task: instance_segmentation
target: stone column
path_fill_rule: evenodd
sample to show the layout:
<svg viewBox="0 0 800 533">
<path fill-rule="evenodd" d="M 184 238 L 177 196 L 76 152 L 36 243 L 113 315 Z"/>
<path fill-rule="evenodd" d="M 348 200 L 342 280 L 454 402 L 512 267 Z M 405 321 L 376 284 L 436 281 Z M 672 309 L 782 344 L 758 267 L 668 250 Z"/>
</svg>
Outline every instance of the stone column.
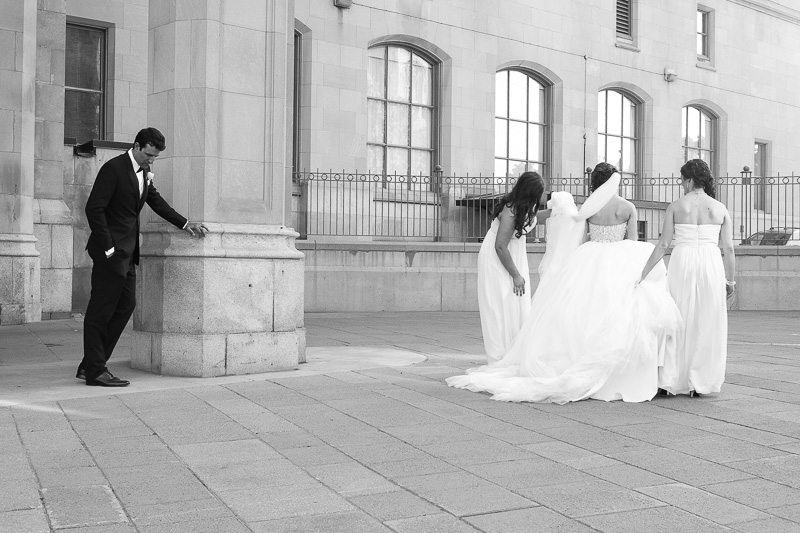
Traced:
<svg viewBox="0 0 800 533">
<path fill-rule="evenodd" d="M 37 0 L 0 0 L 0 63 L 0 325 L 15 324 L 39 321 L 41 317 L 40 280 L 40 262 L 33 225 L 34 167 L 34 111 L 36 60 Z"/>
<path fill-rule="evenodd" d="M 286 227 L 291 184 L 285 144 L 291 137 L 286 118 L 286 83 L 288 50 L 291 34 L 289 0 L 255 1 L 198 0 L 194 2 L 150 2 L 148 123 L 164 132 L 168 146 L 154 166 L 155 184 L 177 210 L 192 220 L 205 223 L 212 232 L 203 240 L 197 240 L 151 216 L 143 231 L 142 262 L 137 281 L 137 307 L 134 317 L 132 366 L 168 375 L 209 376 L 250 373 L 295 368 L 305 355 L 305 331 L 303 327 L 303 255 L 294 247 L 295 232 Z"/>
<path fill-rule="evenodd" d="M 37 239 L 37 248 L 40 253 L 42 310 L 42 319 L 69 317 L 72 309 L 73 221 L 71 212 L 64 200 L 64 130 L 66 19 L 66 4 L 62 1 L 40 3 L 37 13 L 37 40 L 35 114 L 34 184 L 35 189 L 33 209 L 34 217 L 34 233 Z"/>
</svg>

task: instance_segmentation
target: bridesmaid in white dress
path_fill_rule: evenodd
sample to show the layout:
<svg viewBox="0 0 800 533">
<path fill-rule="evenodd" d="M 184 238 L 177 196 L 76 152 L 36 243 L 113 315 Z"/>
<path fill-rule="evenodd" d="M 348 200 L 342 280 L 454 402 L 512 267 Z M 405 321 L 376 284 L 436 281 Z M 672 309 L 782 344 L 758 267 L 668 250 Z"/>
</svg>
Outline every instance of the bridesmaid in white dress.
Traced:
<svg viewBox="0 0 800 533">
<path fill-rule="evenodd" d="M 668 286 L 685 322 L 685 330 L 679 333 L 675 357 L 666 357 L 659 371 L 659 388 L 671 394 L 690 394 L 690 396 L 719 392 L 725 376 L 727 348 L 727 320 L 726 297 L 733 296 L 735 268 L 732 222 L 725 205 L 715 199 L 714 180 L 706 163 L 698 158 L 686 163 L 681 169 L 682 184 L 685 194 L 668 207 L 660 240 L 642 272 L 643 279 L 665 253 L 674 237 L 674 248 L 668 265 Z"/>
<path fill-rule="evenodd" d="M 487 362 L 497 361 L 507 350 L 531 310 L 531 299 L 527 289 L 530 285 L 529 269 L 526 251 L 526 234 L 533 229 L 544 191 L 544 181 L 538 173 L 530 171 L 522 174 L 512 190 L 496 205 L 492 214 L 493 221 L 482 243 L 478 257 L 478 274 L 477 285 L 479 309 Z"/>
</svg>

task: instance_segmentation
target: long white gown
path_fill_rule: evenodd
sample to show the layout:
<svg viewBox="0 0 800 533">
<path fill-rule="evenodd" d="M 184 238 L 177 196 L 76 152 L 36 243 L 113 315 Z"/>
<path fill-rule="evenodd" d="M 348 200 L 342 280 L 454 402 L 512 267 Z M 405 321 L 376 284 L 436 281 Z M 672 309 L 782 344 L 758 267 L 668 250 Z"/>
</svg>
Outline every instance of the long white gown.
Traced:
<svg viewBox="0 0 800 533">
<path fill-rule="evenodd" d="M 689 393 L 692 389 L 701 394 L 719 392 L 725 376 L 727 349 L 727 314 L 725 284 L 726 278 L 719 245 L 721 226 L 712 224 L 697 225 L 691 224 L 675 224 L 674 248 L 669 261 L 668 276 L 669 289 L 683 317 L 685 329 L 678 334 L 678 348 L 674 353 L 674 357 L 666 357 L 659 371 L 659 386 L 674 394 Z"/>
<path fill-rule="evenodd" d="M 500 221 L 495 217 L 485 237 L 478 255 L 478 269 L 477 282 L 478 300 L 483 337 L 487 362 L 497 361 L 510 348 L 511 344 L 531 310 L 530 279 L 526 248 L 526 233 L 532 230 L 535 225 L 535 218 L 532 225 L 524 228 L 524 233 L 518 238 L 513 234 L 508 245 L 508 250 L 515 265 L 525 281 L 526 293 L 520 297 L 513 293 L 513 279 L 500 261 L 495 249 L 495 245 Z"/>
<path fill-rule="evenodd" d="M 636 283 L 653 248 L 653 244 L 624 240 L 625 226 L 589 226 L 593 241 L 577 246 L 570 254 L 563 245 L 580 238 L 585 223 L 582 219 L 575 223 L 575 204 L 569 193 L 554 193 L 549 206 L 552 212 L 548 225 L 548 247 L 541 280 L 533 299 L 532 310 L 510 348 L 498 362 L 468 370 L 467 374 L 448 378 L 448 385 L 475 391 L 491 392 L 496 400 L 564 403 L 592 397 L 605 400 L 646 401 L 657 393 L 658 366 L 663 360 L 674 358 L 677 332 L 681 325 L 680 314 L 667 290 L 666 269 L 661 261 L 638 287 Z"/>
</svg>

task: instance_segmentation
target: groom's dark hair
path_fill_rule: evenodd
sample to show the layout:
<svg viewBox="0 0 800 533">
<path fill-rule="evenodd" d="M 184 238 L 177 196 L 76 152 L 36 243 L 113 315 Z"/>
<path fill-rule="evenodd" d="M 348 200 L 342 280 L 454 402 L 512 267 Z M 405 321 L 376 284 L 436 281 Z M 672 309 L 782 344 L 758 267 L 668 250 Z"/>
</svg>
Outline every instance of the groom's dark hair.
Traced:
<svg viewBox="0 0 800 533">
<path fill-rule="evenodd" d="M 152 127 L 142 129 L 138 132 L 133 143 L 138 143 L 140 149 L 144 149 L 149 144 L 159 151 L 163 151 L 166 147 L 164 135 L 157 129 Z"/>
</svg>

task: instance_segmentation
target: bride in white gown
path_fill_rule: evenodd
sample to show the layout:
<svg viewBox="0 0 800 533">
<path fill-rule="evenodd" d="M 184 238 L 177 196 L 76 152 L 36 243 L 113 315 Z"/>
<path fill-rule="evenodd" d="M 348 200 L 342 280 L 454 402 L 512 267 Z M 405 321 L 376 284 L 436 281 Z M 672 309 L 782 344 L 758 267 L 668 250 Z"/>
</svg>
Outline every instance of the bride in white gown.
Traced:
<svg viewBox="0 0 800 533">
<path fill-rule="evenodd" d="M 498 362 L 468 370 L 466 375 L 447 378 L 448 386 L 491 392 L 496 400 L 564 403 L 589 398 L 606 400 L 645 401 L 656 395 L 659 364 L 674 351 L 677 331 L 681 326 L 680 314 L 667 290 L 665 266 L 660 262 L 640 284 L 636 283 L 653 248 L 653 244 L 636 242 L 636 214 L 634 206 L 617 195 L 620 177 L 612 165 L 600 163 L 592 174 L 592 193 L 578 213 L 572 196 L 565 192 L 554 192 L 548 206 L 551 210 L 547 233 L 547 251 L 540 267 L 541 280 L 533 299 L 532 310 L 510 348 Z M 587 220 L 591 240 L 584 244 Z"/>
</svg>

